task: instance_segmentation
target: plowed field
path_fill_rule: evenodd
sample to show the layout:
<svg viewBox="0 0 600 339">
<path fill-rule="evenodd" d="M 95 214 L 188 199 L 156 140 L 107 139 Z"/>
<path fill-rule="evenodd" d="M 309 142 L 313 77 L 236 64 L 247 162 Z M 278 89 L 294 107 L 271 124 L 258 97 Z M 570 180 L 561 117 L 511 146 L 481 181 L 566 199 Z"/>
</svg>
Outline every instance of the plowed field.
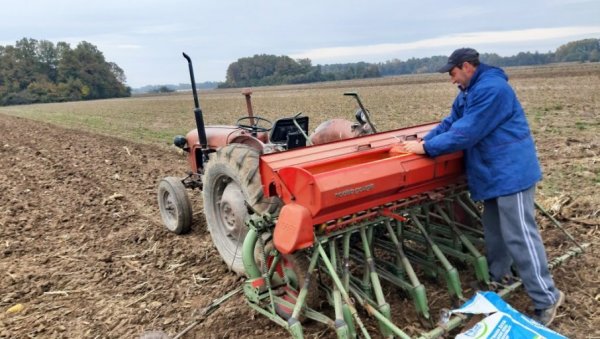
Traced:
<svg viewBox="0 0 600 339">
<path fill-rule="evenodd" d="M 76 126 L 69 128 L 24 118 L 0 113 L 0 338 L 52 337 L 79 338 L 132 338 L 149 331 L 162 331 L 172 337 L 197 320 L 204 306 L 241 283 L 241 279 L 228 271 L 213 247 L 203 218 L 200 192 L 193 193 L 195 221 L 190 235 L 177 236 L 166 231 L 161 224 L 156 201 L 156 185 L 163 176 L 184 174 L 187 166 L 186 158 L 160 143 L 137 143 Z M 567 294 L 567 301 L 552 328 L 572 338 L 600 338 L 600 267 L 598 263 L 600 160 L 599 120 L 600 114 L 600 79 L 597 69 L 589 74 L 547 82 L 525 77 L 515 79 L 517 91 L 529 113 L 546 179 L 538 186 L 538 202 L 550 209 L 579 242 L 594 243 L 586 254 L 572 260 L 553 271 L 556 283 Z M 271 338 L 288 336 L 287 332 L 246 306 L 242 296 L 238 294 L 186 334 L 186 338 L 228 337 Z M 543 217 L 539 224 L 551 259 L 574 245 Z M 307 337 L 331 337 L 335 333 L 317 324 L 308 324 Z M 528 299 L 521 289 L 508 302 L 527 313 Z M 410 318 L 398 317 L 411 334 L 420 331 Z M 7 309 L 16 304 L 25 306 L 21 312 L 6 313 Z M 239 112 L 243 111 L 242 97 L 236 93 L 235 98 Z M 544 109 L 546 100 L 563 106 Z M 406 110 L 421 111 L 429 109 L 421 107 Z M 449 105 L 450 91 L 443 104 Z M 192 113 L 186 113 L 192 123 Z M 540 95 L 548 95 L 545 102 Z M 19 115 L 17 110 L 7 113 Z"/>
</svg>

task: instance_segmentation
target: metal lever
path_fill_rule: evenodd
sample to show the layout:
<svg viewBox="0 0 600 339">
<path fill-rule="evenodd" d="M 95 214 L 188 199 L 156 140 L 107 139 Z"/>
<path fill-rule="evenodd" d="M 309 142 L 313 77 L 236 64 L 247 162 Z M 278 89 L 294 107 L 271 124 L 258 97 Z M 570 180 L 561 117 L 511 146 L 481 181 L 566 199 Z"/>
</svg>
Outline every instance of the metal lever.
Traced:
<svg viewBox="0 0 600 339">
<path fill-rule="evenodd" d="M 377 133 L 376 129 L 372 122 L 371 123 L 370 114 L 366 109 L 362 103 L 359 96 L 356 92 L 346 92 L 342 95 L 347 96 L 351 96 L 355 98 L 356 99 L 359 106 L 363 112 L 368 123 L 373 133 Z"/>
</svg>

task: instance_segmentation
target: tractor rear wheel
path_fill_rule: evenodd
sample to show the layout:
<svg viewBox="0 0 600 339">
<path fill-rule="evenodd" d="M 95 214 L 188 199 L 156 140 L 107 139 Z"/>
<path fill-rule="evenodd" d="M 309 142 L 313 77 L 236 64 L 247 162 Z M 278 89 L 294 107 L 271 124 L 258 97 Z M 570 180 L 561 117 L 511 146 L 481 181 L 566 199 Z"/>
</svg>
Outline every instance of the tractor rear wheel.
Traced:
<svg viewBox="0 0 600 339">
<path fill-rule="evenodd" d="M 244 269 L 242 261 L 242 244 L 247 232 L 246 222 L 251 214 L 257 213 L 274 212 L 280 205 L 278 198 L 268 199 L 264 197 L 259 172 L 259 153 L 256 149 L 240 144 L 231 144 L 221 148 L 211 155 L 206 165 L 203 177 L 203 198 L 204 212 L 208 228 L 213 242 L 219 253 L 229 268 L 239 274 L 244 274 Z"/>
<path fill-rule="evenodd" d="M 158 188 L 158 203 L 161 216 L 163 223 L 168 230 L 177 234 L 182 234 L 190 231 L 192 220 L 192 207 L 185 187 L 180 178 L 174 177 L 166 177 L 160 181 Z"/>
</svg>

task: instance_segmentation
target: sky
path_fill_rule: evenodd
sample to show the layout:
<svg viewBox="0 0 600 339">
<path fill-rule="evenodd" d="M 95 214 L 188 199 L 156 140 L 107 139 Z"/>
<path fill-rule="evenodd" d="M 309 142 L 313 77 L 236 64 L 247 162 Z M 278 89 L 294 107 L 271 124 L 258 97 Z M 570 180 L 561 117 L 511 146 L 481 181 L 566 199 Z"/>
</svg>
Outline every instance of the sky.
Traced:
<svg viewBox="0 0 600 339">
<path fill-rule="evenodd" d="M 189 83 L 188 65 L 180 53 L 185 52 L 193 58 L 196 82 L 225 80 L 227 67 L 238 59 L 259 54 L 287 55 L 293 58 L 310 58 L 313 65 L 364 61 L 369 62 L 382 62 L 396 58 L 401 60 L 438 55 L 448 55 L 458 47 L 474 47 L 481 53 L 497 53 L 503 56 L 513 55 L 521 51 L 548 53 L 566 42 L 587 38 L 600 38 L 600 0 L 463 1 L 399 0 L 292 0 L 200 0 L 192 1 L 170 0 L 140 0 L 136 1 L 114 0 L 92 1 L 70 0 L 13 0 L 4 2 L 0 14 L 0 46 L 13 45 L 22 38 L 69 43 L 74 49 L 80 41 L 87 41 L 102 51 L 107 61 L 114 62 L 124 70 L 129 86 L 136 88 L 146 85 Z"/>
</svg>

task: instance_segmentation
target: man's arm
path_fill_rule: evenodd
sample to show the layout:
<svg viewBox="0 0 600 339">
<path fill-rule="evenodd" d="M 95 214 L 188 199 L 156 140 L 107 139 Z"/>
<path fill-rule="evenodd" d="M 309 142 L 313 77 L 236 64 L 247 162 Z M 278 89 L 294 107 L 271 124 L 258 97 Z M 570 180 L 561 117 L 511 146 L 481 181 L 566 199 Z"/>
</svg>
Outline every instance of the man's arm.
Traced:
<svg viewBox="0 0 600 339">
<path fill-rule="evenodd" d="M 508 115 L 512 113 L 513 100 L 507 89 L 511 89 L 507 86 L 498 86 L 486 88 L 474 93 L 462 117 L 454 122 L 447 131 L 427 139 L 423 150 L 429 155 L 433 157 L 440 155 L 470 148 L 491 132 L 506 119 Z"/>
</svg>

